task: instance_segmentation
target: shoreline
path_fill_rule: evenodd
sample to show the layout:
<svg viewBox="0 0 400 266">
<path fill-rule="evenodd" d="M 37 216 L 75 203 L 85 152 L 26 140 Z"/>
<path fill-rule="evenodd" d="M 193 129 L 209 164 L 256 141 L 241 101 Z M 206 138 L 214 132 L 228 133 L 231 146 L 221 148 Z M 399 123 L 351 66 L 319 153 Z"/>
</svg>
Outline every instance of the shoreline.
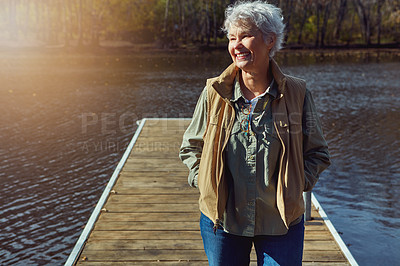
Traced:
<svg viewBox="0 0 400 266">
<path fill-rule="evenodd" d="M 83 45 L 84 46 L 72 45 L 66 46 L 62 44 L 60 45 L 47 45 L 36 43 L 28 43 L 22 44 L 18 42 L 0 42 L 0 52 L 53 52 L 63 52 L 83 54 L 101 54 L 108 53 L 112 54 L 125 53 L 165 53 L 172 52 L 195 53 L 210 53 L 216 51 L 226 50 L 227 44 L 223 43 L 211 46 L 190 44 L 173 47 L 160 47 L 158 43 L 135 44 L 129 42 L 119 41 L 102 41 L 99 46 Z M 331 53 L 332 51 L 339 52 L 362 52 L 381 51 L 400 54 L 400 44 L 391 43 L 379 45 L 374 44 L 369 46 L 356 44 L 350 45 L 327 45 L 323 47 L 316 47 L 313 45 L 293 45 L 293 44 L 285 46 L 279 53 L 306 52 L 314 51 L 312 52 Z"/>
</svg>

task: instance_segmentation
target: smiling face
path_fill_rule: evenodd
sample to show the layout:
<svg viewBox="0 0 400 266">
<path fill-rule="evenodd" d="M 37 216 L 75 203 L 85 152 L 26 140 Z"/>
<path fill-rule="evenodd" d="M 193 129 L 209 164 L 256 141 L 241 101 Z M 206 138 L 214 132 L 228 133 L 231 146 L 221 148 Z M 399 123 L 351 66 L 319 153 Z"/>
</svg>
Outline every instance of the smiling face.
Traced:
<svg viewBox="0 0 400 266">
<path fill-rule="evenodd" d="M 232 25 L 229 31 L 228 37 L 229 41 L 228 50 L 235 65 L 244 71 L 249 72 L 257 72 L 262 71 L 266 68 L 268 68 L 269 60 L 269 52 L 273 45 L 274 40 L 271 38 L 271 42 L 267 45 L 264 41 L 263 36 L 260 30 L 253 25 L 248 26 L 242 23 L 237 24 L 239 25 Z"/>
</svg>

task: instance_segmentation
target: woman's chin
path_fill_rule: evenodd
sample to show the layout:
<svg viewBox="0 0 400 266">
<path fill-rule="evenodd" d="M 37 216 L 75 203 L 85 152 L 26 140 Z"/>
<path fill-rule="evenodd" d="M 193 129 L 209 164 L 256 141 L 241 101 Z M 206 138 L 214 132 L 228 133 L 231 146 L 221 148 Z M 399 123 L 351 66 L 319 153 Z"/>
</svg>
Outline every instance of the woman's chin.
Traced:
<svg viewBox="0 0 400 266">
<path fill-rule="evenodd" d="M 251 65 L 251 64 L 252 63 L 247 60 L 237 60 L 235 63 L 236 66 L 241 69 L 244 70 Z"/>
</svg>

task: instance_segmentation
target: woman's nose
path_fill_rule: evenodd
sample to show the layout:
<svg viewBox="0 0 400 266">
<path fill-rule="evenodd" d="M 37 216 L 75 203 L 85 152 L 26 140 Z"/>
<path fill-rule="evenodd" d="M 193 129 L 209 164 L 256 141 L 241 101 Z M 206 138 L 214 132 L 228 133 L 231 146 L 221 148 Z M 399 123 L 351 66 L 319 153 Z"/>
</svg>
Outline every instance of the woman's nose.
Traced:
<svg viewBox="0 0 400 266">
<path fill-rule="evenodd" d="M 233 46 L 236 50 L 236 48 L 241 48 L 243 45 L 241 40 L 240 39 L 236 39 Z"/>
</svg>

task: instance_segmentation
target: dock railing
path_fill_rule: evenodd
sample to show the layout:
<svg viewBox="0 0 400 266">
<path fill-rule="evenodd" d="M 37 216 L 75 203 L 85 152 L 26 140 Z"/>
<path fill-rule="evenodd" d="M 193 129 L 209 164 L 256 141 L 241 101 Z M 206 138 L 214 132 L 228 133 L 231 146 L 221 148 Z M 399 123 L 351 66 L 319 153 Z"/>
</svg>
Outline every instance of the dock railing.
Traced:
<svg viewBox="0 0 400 266">
<path fill-rule="evenodd" d="M 311 194 L 312 194 L 311 191 L 307 191 L 309 192 L 303 192 L 303 197 L 305 205 L 305 218 L 304 216 L 305 221 L 310 221 L 312 219 L 311 214 L 312 205 Z"/>
</svg>

